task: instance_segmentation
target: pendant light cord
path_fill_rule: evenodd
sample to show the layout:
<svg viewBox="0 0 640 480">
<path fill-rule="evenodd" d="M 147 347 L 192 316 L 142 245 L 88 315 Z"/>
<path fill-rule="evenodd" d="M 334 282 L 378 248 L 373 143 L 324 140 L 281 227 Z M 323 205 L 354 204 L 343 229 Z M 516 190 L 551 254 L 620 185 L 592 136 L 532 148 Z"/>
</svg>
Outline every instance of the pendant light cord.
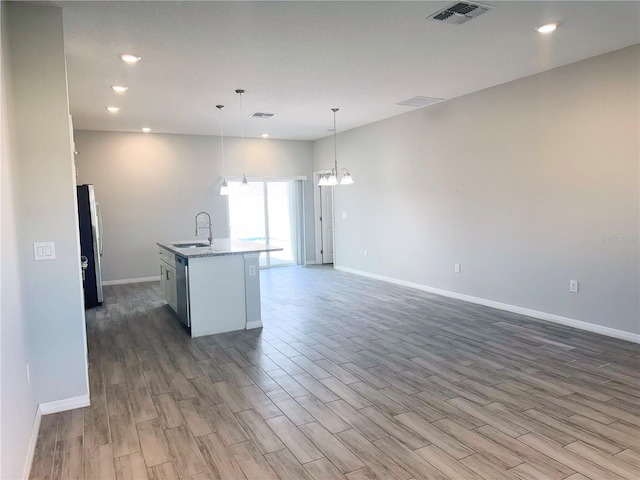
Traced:
<svg viewBox="0 0 640 480">
<path fill-rule="evenodd" d="M 338 174 L 337 159 L 337 140 L 336 119 L 336 113 L 338 110 L 337 108 L 333 108 L 332 111 L 333 111 L 334 129 L 334 164 L 336 179 Z"/>
<path fill-rule="evenodd" d="M 244 140 L 243 125 L 243 121 L 244 117 L 243 112 L 243 108 L 242 95 L 244 94 L 244 90 L 240 89 L 235 91 L 240 95 L 240 107 L 241 121 L 240 125 L 241 131 L 241 152 L 242 158 L 243 176 L 246 177 L 245 160 Z"/>
<path fill-rule="evenodd" d="M 222 157 L 222 165 L 223 181 L 225 178 L 225 171 L 226 173 L 225 165 L 224 142 L 223 129 L 222 114 L 222 110 L 224 107 L 224 105 L 218 105 L 216 106 L 219 110 L 220 128 L 221 149 Z"/>
</svg>

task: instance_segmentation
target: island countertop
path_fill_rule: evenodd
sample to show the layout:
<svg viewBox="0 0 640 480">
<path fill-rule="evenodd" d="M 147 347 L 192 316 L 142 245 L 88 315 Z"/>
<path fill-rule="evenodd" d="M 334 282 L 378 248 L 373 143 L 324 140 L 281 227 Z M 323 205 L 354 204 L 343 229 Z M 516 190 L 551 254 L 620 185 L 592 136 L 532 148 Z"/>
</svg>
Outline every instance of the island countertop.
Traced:
<svg viewBox="0 0 640 480">
<path fill-rule="evenodd" d="M 215 238 L 211 246 L 208 245 L 200 247 L 180 247 L 179 245 L 198 243 L 209 243 L 206 241 L 196 240 L 169 242 L 157 242 L 157 245 L 170 251 L 171 252 L 188 259 L 192 258 L 216 256 L 233 255 L 277 251 L 283 250 L 282 248 L 268 246 L 262 242 L 235 240 L 228 238 Z"/>
</svg>

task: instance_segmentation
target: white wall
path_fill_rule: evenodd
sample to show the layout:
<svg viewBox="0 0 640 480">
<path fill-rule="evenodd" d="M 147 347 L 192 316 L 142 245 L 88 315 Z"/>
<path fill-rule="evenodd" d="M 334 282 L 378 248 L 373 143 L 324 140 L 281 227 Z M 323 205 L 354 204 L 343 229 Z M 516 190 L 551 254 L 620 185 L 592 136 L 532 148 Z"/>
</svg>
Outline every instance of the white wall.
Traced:
<svg viewBox="0 0 640 480">
<path fill-rule="evenodd" d="M 2 181 L 14 189 L 14 205 L 8 210 L 9 242 L 18 240 L 13 261 L 7 260 L 14 281 L 21 280 L 13 286 L 15 292 L 12 330 L 19 329 L 23 336 L 19 313 L 20 306 L 28 334 L 28 353 L 31 369 L 31 384 L 38 404 L 73 399 L 88 399 L 87 359 L 76 202 L 63 39 L 62 14 L 59 8 L 14 2 L 4 6 L 7 19 L 4 43 L 8 80 L 10 159 L 12 174 Z M 35 262 L 33 258 L 33 242 L 55 241 L 56 260 Z M 2 405 L 26 401 L 25 408 L 34 404 L 20 398 L 21 390 L 5 390 L 3 376 Z M 16 435 L 7 446 L 18 464 L 25 459 L 20 456 L 25 446 Z M 12 356 L 17 375 L 27 375 L 22 350 L 19 355 Z M 3 291 L 3 335 L 5 322 L 12 322 L 12 317 L 5 318 L 4 305 L 10 292 Z M 22 408 L 15 410 L 13 422 L 25 423 L 27 419 L 16 417 L 24 413 Z M 5 247 L 3 242 L 3 277 L 5 273 Z M 3 241 L 5 236 L 3 217 Z M 32 411 L 29 420 L 34 421 Z M 21 287 L 22 305 L 19 295 Z M 3 347 L 3 369 L 5 352 Z"/>
<path fill-rule="evenodd" d="M 639 284 L 639 62 L 640 47 L 635 46 L 499 86 L 340 134 L 338 138 L 339 166 L 350 168 L 356 183 L 350 187 L 336 187 L 336 264 L 342 267 L 548 313 L 628 332 L 640 333 Z M 333 141 L 330 137 L 314 143 L 314 171 L 330 167 Z M 569 293 L 569 279 L 580 280 L 580 294 Z M 454 273 L 454 262 L 461 263 L 462 273 Z M 616 235 L 618 243 L 604 241 Z M 349 213 L 346 221 L 340 217 L 343 211 Z"/>
<path fill-rule="evenodd" d="M 20 478 L 28 455 L 28 448 L 37 408 L 33 386 L 27 382 L 26 363 L 29 359 L 27 323 L 23 309 L 23 299 L 18 261 L 19 249 L 17 234 L 16 202 L 13 182 L 15 177 L 13 165 L 16 156 L 11 139 L 9 128 L 11 120 L 7 99 L 11 91 L 8 72 L 6 14 L 6 2 L 0 5 L 0 27 L 2 39 L 0 78 L 0 89 L 1 130 L 0 137 L 1 154 L 0 173 L 0 196 L 1 216 L 0 263 L 1 267 L 0 286 L 0 393 L 0 478 L 7 479 Z"/>
<path fill-rule="evenodd" d="M 156 242 L 194 239 L 194 215 L 203 210 L 212 214 L 214 237 L 228 237 L 227 199 L 219 195 L 222 167 L 219 137 L 203 136 L 86 131 L 78 130 L 75 135 L 77 154 L 78 183 L 93 183 L 103 216 L 104 234 L 103 279 L 108 281 L 159 276 L 158 257 Z M 305 184 L 305 212 L 309 219 L 305 237 L 308 258 L 313 259 L 313 242 L 312 153 L 311 142 L 257 139 L 245 139 L 246 171 L 248 177 L 264 177 L 307 176 L 309 180 Z M 236 138 L 225 138 L 226 176 L 242 176 L 240 141 Z"/>
</svg>

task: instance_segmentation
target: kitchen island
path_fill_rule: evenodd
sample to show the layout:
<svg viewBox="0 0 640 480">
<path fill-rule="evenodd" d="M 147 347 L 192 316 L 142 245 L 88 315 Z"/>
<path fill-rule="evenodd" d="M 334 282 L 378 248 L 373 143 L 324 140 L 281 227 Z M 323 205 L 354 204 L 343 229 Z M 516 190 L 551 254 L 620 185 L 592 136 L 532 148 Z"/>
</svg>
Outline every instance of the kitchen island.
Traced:
<svg viewBox="0 0 640 480">
<path fill-rule="evenodd" d="M 161 289 L 168 304 L 174 311 L 179 319 L 189 330 L 192 337 L 196 337 L 213 334 L 262 327 L 260 297 L 259 256 L 261 252 L 277 251 L 283 249 L 256 242 L 234 240 L 227 238 L 218 238 L 210 245 L 206 242 L 189 241 L 177 242 L 158 242 L 160 259 Z"/>
</svg>

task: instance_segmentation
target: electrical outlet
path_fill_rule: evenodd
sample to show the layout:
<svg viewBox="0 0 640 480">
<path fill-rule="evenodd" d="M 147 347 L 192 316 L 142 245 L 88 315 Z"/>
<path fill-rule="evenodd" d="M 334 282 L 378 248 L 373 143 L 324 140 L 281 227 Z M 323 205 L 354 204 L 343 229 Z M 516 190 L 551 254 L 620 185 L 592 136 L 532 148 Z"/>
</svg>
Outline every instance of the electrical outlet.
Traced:
<svg viewBox="0 0 640 480">
<path fill-rule="evenodd" d="M 256 276 L 256 266 L 254 265 L 250 265 L 249 268 L 249 276 Z"/>
<path fill-rule="evenodd" d="M 367 257 L 368 255 L 368 249 L 364 249 L 364 256 Z"/>
<path fill-rule="evenodd" d="M 461 269 L 461 267 L 460 263 L 454 263 L 454 270 L 456 273 L 460 273 Z"/>
<path fill-rule="evenodd" d="M 30 383 L 30 366 L 28 360 L 26 363 L 26 367 L 27 379 L 28 383 Z"/>
<path fill-rule="evenodd" d="M 579 282 L 576 280 L 570 280 L 569 285 L 569 291 L 573 293 L 579 293 Z"/>
</svg>

